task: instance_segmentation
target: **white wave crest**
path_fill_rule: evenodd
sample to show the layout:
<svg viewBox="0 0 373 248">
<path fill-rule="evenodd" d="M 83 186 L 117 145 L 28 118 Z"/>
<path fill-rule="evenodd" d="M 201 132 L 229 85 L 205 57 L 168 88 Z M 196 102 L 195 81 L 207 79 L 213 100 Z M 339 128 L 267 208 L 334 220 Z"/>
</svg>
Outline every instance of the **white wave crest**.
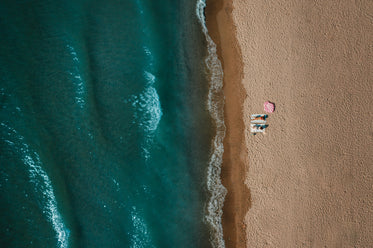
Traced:
<svg viewBox="0 0 373 248">
<path fill-rule="evenodd" d="M 140 94 L 136 95 L 132 95 L 129 100 L 125 101 L 130 103 L 135 109 L 135 120 L 144 130 L 149 135 L 153 133 L 157 128 L 163 114 L 162 111 L 159 96 L 156 90 L 153 86 L 156 78 L 152 73 L 145 71 L 144 74 L 144 78 L 148 81 L 144 89 Z"/>
<path fill-rule="evenodd" d="M 8 131 L 9 138 L 12 139 L 17 138 L 12 142 L 6 142 L 13 147 L 12 148 L 17 150 L 19 153 L 23 155 L 22 160 L 24 164 L 28 167 L 30 177 L 30 181 L 34 184 L 34 189 L 37 193 L 41 193 L 42 197 L 45 202 L 43 211 L 46 215 L 48 219 L 51 223 L 56 233 L 57 243 L 59 248 L 68 248 L 69 231 L 66 227 L 64 223 L 61 215 L 58 210 L 57 206 L 57 202 L 54 193 L 51 181 L 45 171 L 41 167 L 42 163 L 39 156 L 36 152 L 31 150 L 28 145 L 24 141 L 24 137 L 17 133 L 17 131 L 3 123 L 0 124 L 0 125 Z"/>
<path fill-rule="evenodd" d="M 155 81 L 156 77 L 151 73 L 147 71 L 145 71 L 144 74 L 144 76 L 147 81 L 147 85 L 153 85 Z"/>
<path fill-rule="evenodd" d="M 132 207 L 131 216 L 133 226 L 135 231 L 132 235 L 131 240 L 131 248 L 150 248 L 154 247 L 152 244 L 150 234 L 147 226 L 144 220 L 139 214 L 136 210 L 136 207 Z"/>
<path fill-rule="evenodd" d="M 157 128 L 161 118 L 162 114 L 159 97 L 155 88 L 151 86 L 147 86 L 142 93 L 137 96 L 133 96 L 132 106 L 136 108 L 136 112 L 135 116 L 138 120 L 139 124 L 146 132 L 150 133 L 154 132 Z"/>
<path fill-rule="evenodd" d="M 220 176 L 221 174 L 221 168 L 224 149 L 223 142 L 225 136 L 226 128 L 224 122 L 224 96 L 222 88 L 223 86 L 223 71 L 221 63 L 216 52 L 216 45 L 208 34 L 208 30 L 205 21 L 204 10 L 206 6 L 205 0 L 197 0 L 196 13 L 207 42 L 208 55 L 205 61 L 208 71 L 210 77 L 209 82 L 210 83 L 208 97 L 208 109 L 215 123 L 216 129 L 216 134 L 212 143 L 212 153 L 210 157 L 207 175 L 207 187 L 211 195 L 208 203 L 207 210 L 206 221 L 210 224 L 212 232 L 211 242 L 214 248 L 225 248 L 225 244 L 223 236 L 222 219 L 224 200 L 227 193 L 226 188 L 222 185 Z"/>
<path fill-rule="evenodd" d="M 76 91 L 75 100 L 79 107 L 82 108 L 86 105 L 84 100 L 86 91 L 83 79 L 79 72 L 79 64 L 80 62 L 77 56 L 77 54 L 73 46 L 68 45 L 66 46 L 69 51 L 69 52 L 72 57 L 74 64 L 75 64 L 74 69 L 72 72 L 70 70 L 69 74 L 73 77 L 75 89 Z"/>
<path fill-rule="evenodd" d="M 157 91 L 153 85 L 154 85 L 156 78 L 153 74 L 147 71 L 144 71 L 144 77 L 147 81 L 143 91 L 137 95 L 132 95 L 129 100 L 125 100 L 126 103 L 130 103 L 134 109 L 134 123 L 137 123 L 143 130 L 147 137 L 145 141 L 142 146 L 142 149 L 145 160 L 149 159 L 150 155 L 149 149 L 152 143 L 154 133 L 158 127 L 158 126 L 163 114 L 162 111 L 159 96 Z"/>
</svg>

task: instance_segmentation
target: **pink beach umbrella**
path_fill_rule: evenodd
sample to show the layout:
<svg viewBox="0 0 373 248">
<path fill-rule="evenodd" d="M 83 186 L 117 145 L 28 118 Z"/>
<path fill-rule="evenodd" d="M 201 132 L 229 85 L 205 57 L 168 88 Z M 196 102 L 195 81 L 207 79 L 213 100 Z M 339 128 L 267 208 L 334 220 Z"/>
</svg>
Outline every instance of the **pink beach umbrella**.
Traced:
<svg viewBox="0 0 373 248">
<path fill-rule="evenodd" d="M 271 113 L 274 112 L 275 108 L 275 107 L 274 103 L 267 101 L 264 103 L 264 111 L 269 112 L 267 113 Z"/>
</svg>

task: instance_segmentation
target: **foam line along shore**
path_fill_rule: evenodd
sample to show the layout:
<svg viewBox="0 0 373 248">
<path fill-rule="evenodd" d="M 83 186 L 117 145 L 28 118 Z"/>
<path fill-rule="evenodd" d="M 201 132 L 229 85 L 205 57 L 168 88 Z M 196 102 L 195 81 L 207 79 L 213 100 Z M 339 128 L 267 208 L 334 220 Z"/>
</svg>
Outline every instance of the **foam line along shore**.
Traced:
<svg viewBox="0 0 373 248">
<path fill-rule="evenodd" d="M 205 0 L 198 0 L 197 3 L 196 10 L 197 16 L 201 24 L 202 30 L 206 38 L 208 54 L 205 63 L 207 67 L 207 73 L 209 80 L 209 88 L 207 106 L 216 128 L 216 133 L 213 139 L 210 158 L 207 175 L 207 187 L 210 194 L 210 197 L 207 204 L 207 209 L 206 220 L 209 224 L 211 228 L 211 242 L 214 248 L 221 248 L 225 247 L 223 235 L 222 219 L 224 200 L 227 192 L 226 188 L 222 185 L 220 175 L 224 149 L 223 142 L 226 132 L 226 128 L 224 122 L 224 95 L 222 90 L 223 84 L 223 72 L 221 63 L 217 55 L 216 49 L 216 45 L 210 36 L 207 27 L 204 13 L 206 5 Z"/>
<path fill-rule="evenodd" d="M 242 78 L 242 62 L 240 48 L 236 39 L 235 28 L 231 14 L 233 9 L 231 0 L 207 0 L 204 15 L 205 13 L 206 23 L 206 31 L 208 30 L 208 37 L 214 45 L 214 53 L 221 62 L 221 72 L 220 84 L 222 88 L 218 99 L 224 103 L 219 106 L 224 123 L 225 131 L 225 136 L 222 145 L 223 151 L 221 163 L 221 172 L 220 176 L 223 187 L 227 188 L 225 200 L 219 207 L 222 207 L 221 218 L 222 231 L 224 246 L 219 247 L 243 247 L 245 244 L 245 230 L 243 222 L 244 217 L 250 204 L 250 195 L 248 190 L 244 183 L 246 150 L 243 137 L 244 131 L 244 125 L 242 115 L 242 106 L 245 95 L 241 84 Z"/>
</svg>

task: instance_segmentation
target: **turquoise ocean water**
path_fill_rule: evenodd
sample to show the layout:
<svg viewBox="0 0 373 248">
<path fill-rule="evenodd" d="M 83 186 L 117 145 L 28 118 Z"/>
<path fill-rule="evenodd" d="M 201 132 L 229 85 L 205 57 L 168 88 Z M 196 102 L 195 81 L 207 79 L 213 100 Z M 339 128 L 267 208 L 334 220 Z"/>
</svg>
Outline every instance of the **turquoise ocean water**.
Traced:
<svg viewBox="0 0 373 248">
<path fill-rule="evenodd" d="M 134 248 L 147 247 L 223 247 L 221 220 L 221 209 L 226 192 L 219 179 L 225 129 L 223 121 L 221 83 L 221 67 L 215 53 L 215 46 L 207 34 L 203 14 L 204 1 L 176 0 L 76 0 L 72 1 L 38 0 L 2 0 L 0 4 L 0 221 L 0 247 L 60 247 L 130 247 Z"/>
</svg>

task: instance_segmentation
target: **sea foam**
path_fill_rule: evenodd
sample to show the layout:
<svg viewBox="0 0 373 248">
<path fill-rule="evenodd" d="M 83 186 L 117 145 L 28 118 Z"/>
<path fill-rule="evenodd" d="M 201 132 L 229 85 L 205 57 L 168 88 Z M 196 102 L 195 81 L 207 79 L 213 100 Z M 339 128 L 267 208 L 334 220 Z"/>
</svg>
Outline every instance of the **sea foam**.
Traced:
<svg viewBox="0 0 373 248">
<path fill-rule="evenodd" d="M 73 46 L 68 45 L 66 46 L 73 61 L 74 66 L 72 71 L 69 71 L 69 74 L 73 77 L 72 81 L 73 80 L 75 88 L 75 100 L 78 105 L 80 108 L 84 108 L 85 104 L 86 91 L 83 79 L 80 73 L 79 72 L 79 66 L 80 62 L 78 58 L 77 54 Z"/>
<path fill-rule="evenodd" d="M 127 100 L 125 102 L 131 104 L 134 109 L 134 122 L 143 130 L 146 139 L 142 147 L 144 157 L 146 160 L 150 158 L 150 154 L 149 150 L 152 144 L 153 136 L 154 133 L 158 127 L 158 126 L 163 114 L 160 99 L 156 89 L 154 86 L 156 79 L 155 75 L 145 70 L 143 75 L 146 82 L 143 90 L 139 94 L 133 95 Z"/>
<path fill-rule="evenodd" d="M 146 134 L 151 135 L 157 128 L 163 114 L 161 108 L 160 100 L 157 91 L 153 85 L 155 81 L 155 76 L 149 72 L 145 71 L 144 76 L 147 82 L 142 92 L 136 95 L 132 95 L 129 100 L 124 101 L 129 102 L 135 109 L 135 120 L 143 129 Z"/>
<path fill-rule="evenodd" d="M 44 206 L 43 212 L 51 223 L 56 233 L 57 243 L 59 248 L 68 248 L 69 231 L 66 227 L 64 223 L 61 215 L 58 210 L 57 205 L 57 201 L 55 197 L 53 189 L 52 184 L 46 172 L 41 167 L 42 163 L 38 154 L 30 148 L 28 144 L 26 144 L 23 136 L 19 134 L 16 130 L 1 122 L 0 126 L 6 129 L 9 137 L 8 145 L 10 145 L 12 149 L 14 149 L 22 155 L 22 161 L 28 168 L 30 180 L 33 183 L 35 192 L 41 195 L 43 200 Z"/>
<path fill-rule="evenodd" d="M 145 221 L 141 216 L 137 210 L 135 206 L 132 207 L 131 215 L 132 223 L 134 228 L 134 232 L 131 237 L 131 248 L 151 248 L 155 246 L 151 243 L 153 243 L 151 239 L 150 233 Z"/>
<path fill-rule="evenodd" d="M 207 103 L 208 109 L 215 123 L 216 129 L 216 134 L 212 143 L 212 151 L 209 162 L 207 176 L 207 188 L 210 193 L 210 197 L 207 208 L 206 221 L 210 224 L 212 232 L 211 242 L 214 248 L 224 248 L 225 246 L 223 235 L 222 221 L 223 207 L 225 197 L 227 193 L 226 188 L 222 185 L 220 177 L 221 171 L 222 159 L 224 150 L 223 141 L 225 136 L 226 130 L 224 122 L 224 96 L 222 88 L 223 86 L 223 71 L 221 63 L 216 52 L 216 45 L 209 35 L 205 20 L 204 11 L 206 4 L 205 0 L 197 0 L 196 13 L 207 42 L 208 55 L 205 61 L 208 70 L 209 80 L 208 102 Z"/>
</svg>

